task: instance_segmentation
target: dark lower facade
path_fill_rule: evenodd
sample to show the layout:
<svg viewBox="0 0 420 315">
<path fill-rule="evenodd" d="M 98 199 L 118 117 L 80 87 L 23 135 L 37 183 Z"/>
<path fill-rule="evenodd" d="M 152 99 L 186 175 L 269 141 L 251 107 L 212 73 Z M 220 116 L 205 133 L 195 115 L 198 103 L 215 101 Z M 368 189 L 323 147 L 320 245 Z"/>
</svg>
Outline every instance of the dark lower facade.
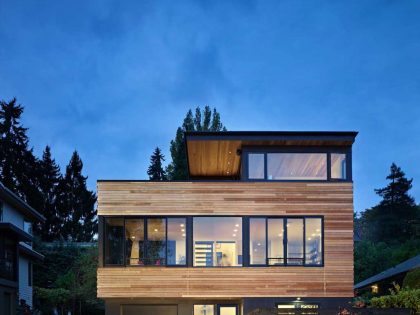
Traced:
<svg viewBox="0 0 420 315">
<path fill-rule="evenodd" d="M 2 314 L 9 315 L 9 314 L 13 315 L 16 313 L 17 295 L 17 284 L 15 284 L 11 283 L 10 285 L 6 283 L 0 279 L 0 314 Z"/>
<path fill-rule="evenodd" d="M 304 315 L 332 314 L 336 315 L 340 309 L 346 308 L 349 309 L 350 305 L 350 298 L 328 298 L 324 297 L 316 298 L 252 298 L 230 299 L 145 299 L 105 299 L 106 315 L 268 315 L 272 314 L 281 315 L 306 314 Z"/>
</svg>

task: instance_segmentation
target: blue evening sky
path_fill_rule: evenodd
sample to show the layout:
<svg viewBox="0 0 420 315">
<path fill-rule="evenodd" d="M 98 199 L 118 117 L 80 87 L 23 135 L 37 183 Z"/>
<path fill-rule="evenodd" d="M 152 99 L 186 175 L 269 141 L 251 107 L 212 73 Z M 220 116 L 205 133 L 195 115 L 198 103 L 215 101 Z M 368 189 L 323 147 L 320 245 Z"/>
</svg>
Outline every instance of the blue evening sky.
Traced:
<svg viewBox="0 0 420 315">
<path fill-rule="evenodd" d="M 15 96 L 25 108 L 23 123 L 29 130 L 30 142 L 38 156 L 47 143 L 63 170 L 75 148 L 83 159 L 90 189 L 95 189 L 96 179 L 145 179 L 150 155 L 156 146 L 161 146 L 169 160 L 169 144 L 188 109 L 206 105 L 217 107 L 228 130 L 355 130 L 360 132 L 354 147 L 355 209 L 359 211 L 376 204 L 379 200 L 372 189 L 384 186 L 390 165 L 394 160 L 414 181 L 413 195 L 420 203 L 420 1 L 376 0 L 346 1 L 103 1 L 58 1 L 54 0 L 30 1 L 0 0 L 0 99 L 9 100 Z"/>
</svg>

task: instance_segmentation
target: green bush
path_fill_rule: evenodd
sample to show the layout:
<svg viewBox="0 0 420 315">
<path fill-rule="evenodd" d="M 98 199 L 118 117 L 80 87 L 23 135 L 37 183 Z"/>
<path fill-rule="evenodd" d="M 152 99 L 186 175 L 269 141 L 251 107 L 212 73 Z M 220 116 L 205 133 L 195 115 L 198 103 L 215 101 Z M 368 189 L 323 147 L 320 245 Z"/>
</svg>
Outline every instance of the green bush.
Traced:
<svg viewBox="0 0 420 315">
<path fill-rule="evenodd" d="M 417 268 L 407 273 L 403 281 L 403 288 L 406 289 L 420 289 L 420 268 Z"/>
<path fill-rule="evenodd" d="M 371 299 L 371 303 L 370 307 L 377 308 L 407 308 L 412 310 L 412 314 L 420 314 L 420 289 L 405 289 L 399 290 L 398 288 L 396 291 L 392 290 L 390 295 L 383 296 L 374 298 Z"/>
</svg>

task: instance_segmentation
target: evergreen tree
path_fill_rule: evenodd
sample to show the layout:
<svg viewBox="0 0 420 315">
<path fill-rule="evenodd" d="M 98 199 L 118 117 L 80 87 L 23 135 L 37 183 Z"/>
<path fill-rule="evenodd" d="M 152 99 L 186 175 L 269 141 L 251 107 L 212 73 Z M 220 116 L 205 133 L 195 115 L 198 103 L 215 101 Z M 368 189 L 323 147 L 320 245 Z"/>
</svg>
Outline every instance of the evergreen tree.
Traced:
<svg viewBox="0 0 420 315">
<path fill-rule="evenodd" d="M 384 188 L 374 190 L 382 199 L 378 205 L 365 211 L 362 215 L 362 219 L 365 233 L 371 241 L 376 242 L 380 241 L 389 243 L 394 242 L 403 242 L 418 235 L 418 230 L 419 210 L 415 203 L 414 198 L 408 193 L 412 186 L 412 179 L 407 179 L 404 172 L 398 166 L 393 163 L 390 169 L 390 174 L 385 178 L 391 182 Z"/>
<path fill-rule="evenodd" d="M 88 190 L 86 186 L 86 177 L 82 175 L 83 164 L 77 152 L 75 150 L 66 169 L 66 173 L 59 186 L 60 193 L 58 205 L 60 214 L 64 217 L 63 227 L 60 234 L 65 239 L 70 239 L 74 241 L 85 242 L 91 241 L 97 230 L 97 219 L 95 206 L 96 196 L 93 192 Z"/>
<path fill-rule="evenodd" d="M 63 219 L 61 214 L 59 213 L 58 202 L 59 189 L 62 178 L 59 167 L 51 155 L 51 150 L 49 146 L 46 146 L 40 164 L 40 172 L 39 185 L 43 201 L 42 209 L 39 209 L 45 217 L 46 221 L 42 225 L 38 224 L 35 229 L 41 237 L 42 240 L 48 242 L 58 240 L 62 226 Z"/>
<path fill-rule="evenodd" d="M 212 112 L 209 106 L 206 106 L 202 112 L 199 106 L 197 107 L 194 116 L 191 110 L 188 111 L 181 127 L 178 128 L 176 134 L 175 139 L 172 140 L 170 146 L 172 161 L 166 169 L 169 179 L 174 180 L 183 180 L 188 179 L 188 172 L 186 150 L 184 138 L 184 131 L 226 131 L 226 129 L 221 122 L 220 116 L 215 107 Z"/>
<path fill-rule="evenodd" d="M 27 129 L 22 126 L 20 120 L 24 109 L 14 98 L 10 102 L 0 101 L 0 181 L 7 187 L 36 209 L 39 209 L 42 203 L 42 198 L 39 189 L 39 162 L 35 157 L 32 150 L 28 144 Z"/>
<path fill-rule="evenodd" d="M 149 179 L 153 181 L 159 181 L 166 180 L 167 178 L 166 173 L 162 166 L 162 162 L 165 161 L 164 156 L 161 152 L 160 148 L 156 147 L 150 159 L 150 165 L 148 169 L 147 174 L 149 175 Z"/>
</svg>

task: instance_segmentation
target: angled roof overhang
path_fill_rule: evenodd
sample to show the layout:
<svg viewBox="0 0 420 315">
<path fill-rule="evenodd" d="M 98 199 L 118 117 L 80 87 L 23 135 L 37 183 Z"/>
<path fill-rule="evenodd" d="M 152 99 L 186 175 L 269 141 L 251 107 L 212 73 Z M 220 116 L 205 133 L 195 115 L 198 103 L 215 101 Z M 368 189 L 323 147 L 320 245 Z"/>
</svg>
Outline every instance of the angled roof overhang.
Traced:
<svg viewBox="0 0 420 315">
<path fill-rule="evenodd" d="M 19 241 L 32 241 L 33 237 L 28 233 L 11 223 L 7 222 L 0 222 L 0 231 L 2 235 L 7 235 L 16 239 Z"/>
<path fill-rule="evenodd" d="M 353 131 L 346 132 L 326 131 L 228 131 L 224 132 L 185 132 L 185 137 L 187 152 L 189 175 L 195 177 L 234 178 L 239 176 L 241 160 L 240 154 L 243 147 L 251 146 L 255 147 L 278 146 L 328 146 L 351 147 L 358 133 Z"/>
<path fill-rule="evenodd" d="M 26 219 L 33 221 L 37 221 L 44 222 L 46 218 L 33 208 L 0 182 L 0 199 L 9 204 L 24 215 Z"/>
</svg>

